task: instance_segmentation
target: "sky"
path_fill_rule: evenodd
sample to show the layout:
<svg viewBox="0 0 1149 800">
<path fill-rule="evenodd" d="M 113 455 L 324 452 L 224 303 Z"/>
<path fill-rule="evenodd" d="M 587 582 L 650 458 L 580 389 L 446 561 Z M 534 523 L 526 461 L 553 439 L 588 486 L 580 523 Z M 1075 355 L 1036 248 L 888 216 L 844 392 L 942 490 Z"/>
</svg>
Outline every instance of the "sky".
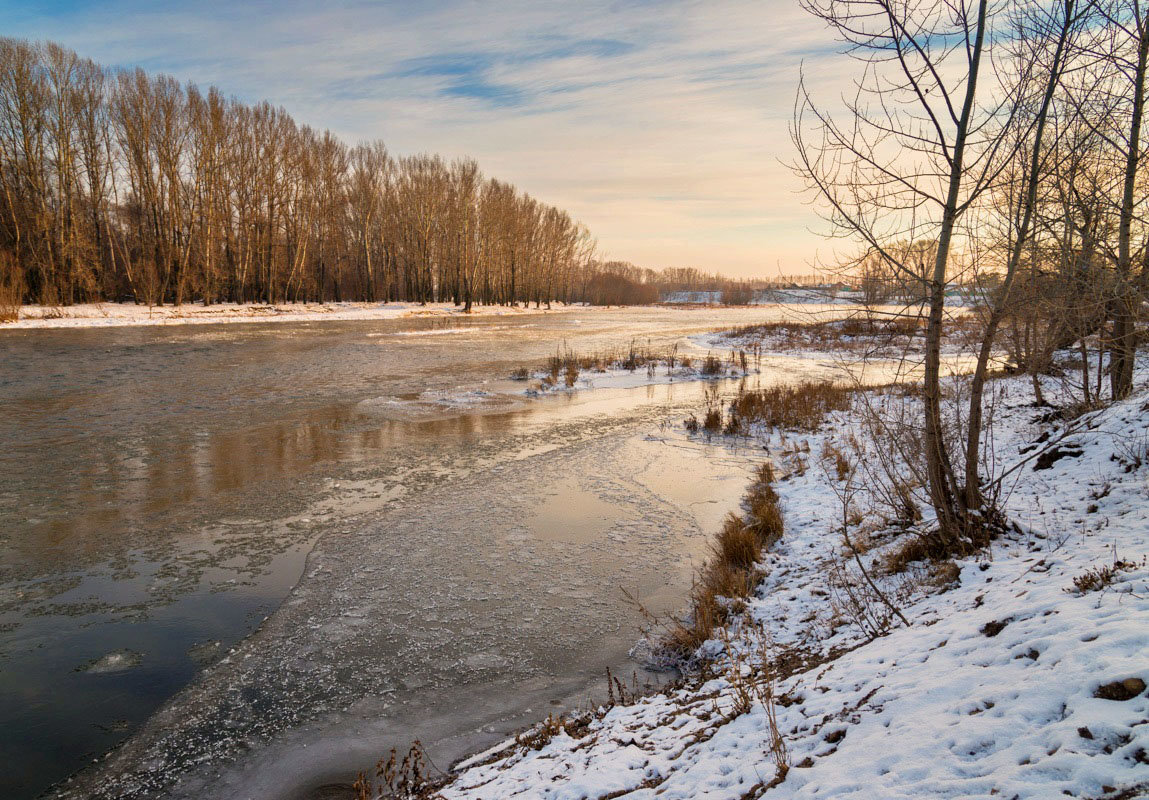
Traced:
<svg viewBox="0 0 1149 800">
<path fill-rule="evenodd" d="M 395 156 L 423 152 L 475 157 L 487 175 L 505 180 L 583 221 L 597 238 L 601 255 L 653 268 L 690 266 L 740 277 L 806 273 L 829 256 L 819 234 L 827 230 L 789 166 L 794 154 L 788 131 L 800 69 L 817 85 L 834 86 L 850 69 L 828 31 L 799 8 L 797 0 L 630 2 L 426 0 L 406 2 L 201 2 L 181 4 L 138 0 L 100 2 L 0 0 L 5 35 L 57 42 L 108 66 L 140 66 L 250 101 L 266 100 L 286 108 L 299 123 L 332 130 L 349 143 L 381 138 Z"/>
</svg>

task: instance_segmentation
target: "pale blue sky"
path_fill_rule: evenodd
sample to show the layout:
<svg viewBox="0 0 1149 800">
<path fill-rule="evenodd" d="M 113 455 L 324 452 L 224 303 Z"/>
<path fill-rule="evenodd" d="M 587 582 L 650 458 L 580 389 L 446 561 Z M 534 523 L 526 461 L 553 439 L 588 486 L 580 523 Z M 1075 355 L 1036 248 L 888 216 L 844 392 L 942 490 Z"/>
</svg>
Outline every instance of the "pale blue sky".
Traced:
<svg viewBox="0 0 1149 800">
<path fill-rule="evenodd" d="M 783 162 L 792 156 L 787 132 L 801 61 L 816 81 L 836 82 L 851 62 L 833 57 L 830 35 L 798 8 L 796 0 L 681 2 L 486 2 L 451 0 L 418 3 L 206 2 L 187 4 L 117 0 L 105 3 L 0 1 L 5 35 L 56 41 L 106 65 L 134 65 L 221 88 L 226 94 L 283 105 L 299 122 L 331 129 L 349 141 L 381 137 L 396 155 L 422 151 L 475 156 L 487 173 L 508 180 L 547 202 L 564 207 L 592 228 L 604 254 L 646 266 L 691 266 L 741 275 L 807 271 L 820 241 L 807 228 L 822 228 Z"/>
</svg>

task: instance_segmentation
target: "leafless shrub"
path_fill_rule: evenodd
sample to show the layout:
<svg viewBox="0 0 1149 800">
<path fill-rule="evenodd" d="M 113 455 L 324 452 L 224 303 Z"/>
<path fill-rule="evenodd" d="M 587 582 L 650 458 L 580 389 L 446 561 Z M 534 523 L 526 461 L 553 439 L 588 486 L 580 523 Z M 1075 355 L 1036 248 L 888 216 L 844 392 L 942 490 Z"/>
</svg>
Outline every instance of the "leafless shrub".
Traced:
<svg viewBox="0 0 1149 800">
<path fill-rule="evenodd" d="M 750 659 L 742 648 L 734 646 L 728 637 L 724 637 L 729 664 L 724 675 L 730 685 L 733 703 L 731 713 L 737 715 L 749 713 L 757 702 L 765 712 L 767 729 L 769 736 L 768 753 L 775 766 L 775 785 L 785 779 L 791 766 L 785 738 L 780 729 L 777 716 L 778 705 L 774 675 L 772 644 L 768 633 L 760 624 L 749 627 L 748 638 L 756 651 Z"/>
<path fill-rule="evenodd" d="M 353 786 L 356 800 L 432 800 L 437 797 L 437 789 L 443 785 L 445 776 L 432 776 L 429 769 L 429 762 L 420 742 L 416 740 L 402 759 L 398 758 L 397 750 L 392 748 L 388 759 L 381 759 L 376 766 L 373 778 L 361 772 Z"/>
<path fill-rule="evenodd" d="M 857 480 L 857 467 L 842 451 L 830 444 L 823 458 L 823 466 L 828 478 L 831 478 L 827 461 L 832 459 L 836 480 L 829 480 L 829 485 L 837 496 L 841 505 L 840 532 L 849 553 L 853 558 L 857 570 L 863 580 L 861 588 L 856 592 L 848 582 L 841 585 L 850 602 L 854 620 L 871 625 L 868 629 L 863 624 L 863 629 L 877 636 L 889 626 L 889 620 L 895 617 L 908 626 L 909 622 L 900 609 L 878 585 L 867 568 L 861 557 L 863 552 L 855 543 L 850 532 L 851 528 L 861 523 L 863 517 L 856 507 L 856 498 L 862 487 Z M 867 605 L 875 600 L 885 607 L 883 614 L 879 615 L 868 608 L 857 609 L 858 604 Z"/>
<path fill-rule="evenodd" d="M 1092 568 L 1073 578 L 1073 587 L 1065 591 L 1081 595 L 1094 591 L 1099 591 L 1108 587 L 1121 572 L 1128 571 L 1136 568 L 1136 563 L 1115 559 L 1113 563 Z"/>
<path fill-rule="evenodd" d="M 889 631 L 894 617 L 886 601 L 874 591 L 870 583 L 852 570 L 846 562 L 835 559 L 830 561 L 827 570 L 828 583 L 830 590 L 830 603 L 835 615 L 848 620 L 855 624 L 868 639 L 875 639 Z"/>
</svg>

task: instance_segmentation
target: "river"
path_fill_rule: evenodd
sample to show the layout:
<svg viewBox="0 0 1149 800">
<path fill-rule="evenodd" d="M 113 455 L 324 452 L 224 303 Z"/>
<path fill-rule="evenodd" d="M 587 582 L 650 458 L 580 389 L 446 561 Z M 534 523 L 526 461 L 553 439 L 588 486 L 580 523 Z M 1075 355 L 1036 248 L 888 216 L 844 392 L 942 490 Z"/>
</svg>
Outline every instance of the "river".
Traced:
<svg viewBox="0 0 1149 800">
<path fill-rule="evenodd" d="M 787 316 L 785 308 L 580 310 L 499 317 L 17 331 L 0 331 L 0 763 L 0 796 L 17 800 L 49 794 L 68 797 L 311 798 L 337 795 L 381 754 L 420 738 L 440 767 L 553 711 L 584 705 L 600 692 L 607 667 L 640 681 L 651 678 L 625 656 L 637 637 L 643 616 L 628 595 L 659 614 L 681 608 L 692 575 L 722 514 L 736 506 L 758 454 L 686 438 L 679 422 L 710 390 L 733 391 L 734 381 L 600 389 L 531 400 L 506 376 L 565 347 L 581 352 L 639 343 L 663 347 L 696 333 Z M 833 367 L 815 358 L 765 358 L 758 381 L 829 375 Z"/>
</svg>

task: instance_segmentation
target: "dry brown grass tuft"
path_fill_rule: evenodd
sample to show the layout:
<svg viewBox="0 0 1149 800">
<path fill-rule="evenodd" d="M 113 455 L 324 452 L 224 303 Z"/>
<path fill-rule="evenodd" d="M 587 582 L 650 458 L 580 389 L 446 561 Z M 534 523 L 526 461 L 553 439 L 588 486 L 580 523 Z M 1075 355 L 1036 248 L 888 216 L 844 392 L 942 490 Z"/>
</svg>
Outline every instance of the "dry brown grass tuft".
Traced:
<svg viewBox="0 0 1149 800">
<path fill-rule="evenodd" d="M 730 565 L 743 570 L 749 570 L 756 564 L 761 548 L 757 533 L 736 514 L 731 513 L 725 518 L 722 529 L 717 536 L 714 551 L 716 562 Z"/>
<path fill-rule="evenodd" d="M 903 543 L 885 556 L 884 570 L 889 574 L 900 574 L 906 572 L 912 563 L 943 560 L 951 556 L 950 549 L 940 537 L 927 534 L 914 534 Z"/>
<path fill-rule="evenodd" d="M 1078 594 L 1083 594 L 1093 591 L 1097 591 L 1107 588 L 1121 572 L 1136 569 L 1136 564 L 1132 562 L 1116 559 L 1111 565 L 1104 565 L 1087 570 L 1073 579 L 1073 588 L 1065 591 Z"/>
<path fill-rule="evenodd" d="M 703 430 L 709 434 L 717 434 L 723 427 L 723 417 L 721 409 L 715 406 L 711 406 L 707 410 L 702 423 Z"/>
<path fill-rule="evenodd" d="M 380 760 L 376 765 L 374 777 L 361 772 L 352 788 L 356 800 L 376 800 L 380 798 L 403 798 L 407 800 L 432 800 L 438 797 L 437 791 L 445 782 L 445 776 L 432 776 L 429 763 L 420 741 L 416 740 L 403 758 L 399 761 L 396 749 L 392 748 L 389 758 Z"/>
<path fill-rule="evenodd" d="M 715 540 L 710 558 L 698 573 L 690 594 L 690 614 L 686 620 L 676 620 L 662 642 L 663 649 L 675 660 L 687 661 L 695 650 L 713 636 L 714 628 L 727 621 L 731 613 L 745 606 L 743 600 L 750 596 L 763 576 L 757 565 L 763 550 L 778 541 L 783 532 L 783 517 L 778 505 L 779 499 L 772 485 L 774 474 L 773 466 L 767 463 L 758 469 L 757 479 L 751 486 L 744 500 L 747 512 L 744 517 L 732 513 L 727 516 Z"/>
<path fill-rule="evenodd" d="M 725 371 L 722 360 L 715 356 L 708 353 L 703 362 L 700 370 L 702 375 L 711 376 L 721 376 Z"/>
<path fill-rule="evenodd" d="M 995 531 L 990 525 L 969 529 L 964 537 L 953 539 L 945 537 L 936 530 L 925 533 L 914 533 L 902 544 L 886 555 L 884 562 L 885 571 L 889 574 L 898 574 L 906 572 L 912 563 L 927 562 L 934 564 L 951 559 L 956 556 L 967 556 L 988 545 Z"/>
<path fill-rule="evenodd" d="M 515 742 L 526 750 L 540 750 L 552 741 L 554 737 L 562 733 L 574 738 L 580 738 L 586 733 L 587 721 L 584 717 L 568 717 L 564 715 L 548 714 L 547 718 L 542 722 L 516 736 Z"/>
<path fill-rule="evenodd" d="M 757 481 L 764 484 L 772 484 L 776 478 L 775 470 L 772 461 L 764 461 L 759 467 L 757 471 Z"/>
<path fill-rule="evenodd" d="M 766 427 L 810 431 L 817 430 L 828 413 L 837 410 L 844 411 L 850 407 L 853 389 L 829 382 L 804 382 L 799 384 L 740 391 L 731 403 L 731 414 L 737 416 L 746 424 L 763 423 Z"/>
</svg>

